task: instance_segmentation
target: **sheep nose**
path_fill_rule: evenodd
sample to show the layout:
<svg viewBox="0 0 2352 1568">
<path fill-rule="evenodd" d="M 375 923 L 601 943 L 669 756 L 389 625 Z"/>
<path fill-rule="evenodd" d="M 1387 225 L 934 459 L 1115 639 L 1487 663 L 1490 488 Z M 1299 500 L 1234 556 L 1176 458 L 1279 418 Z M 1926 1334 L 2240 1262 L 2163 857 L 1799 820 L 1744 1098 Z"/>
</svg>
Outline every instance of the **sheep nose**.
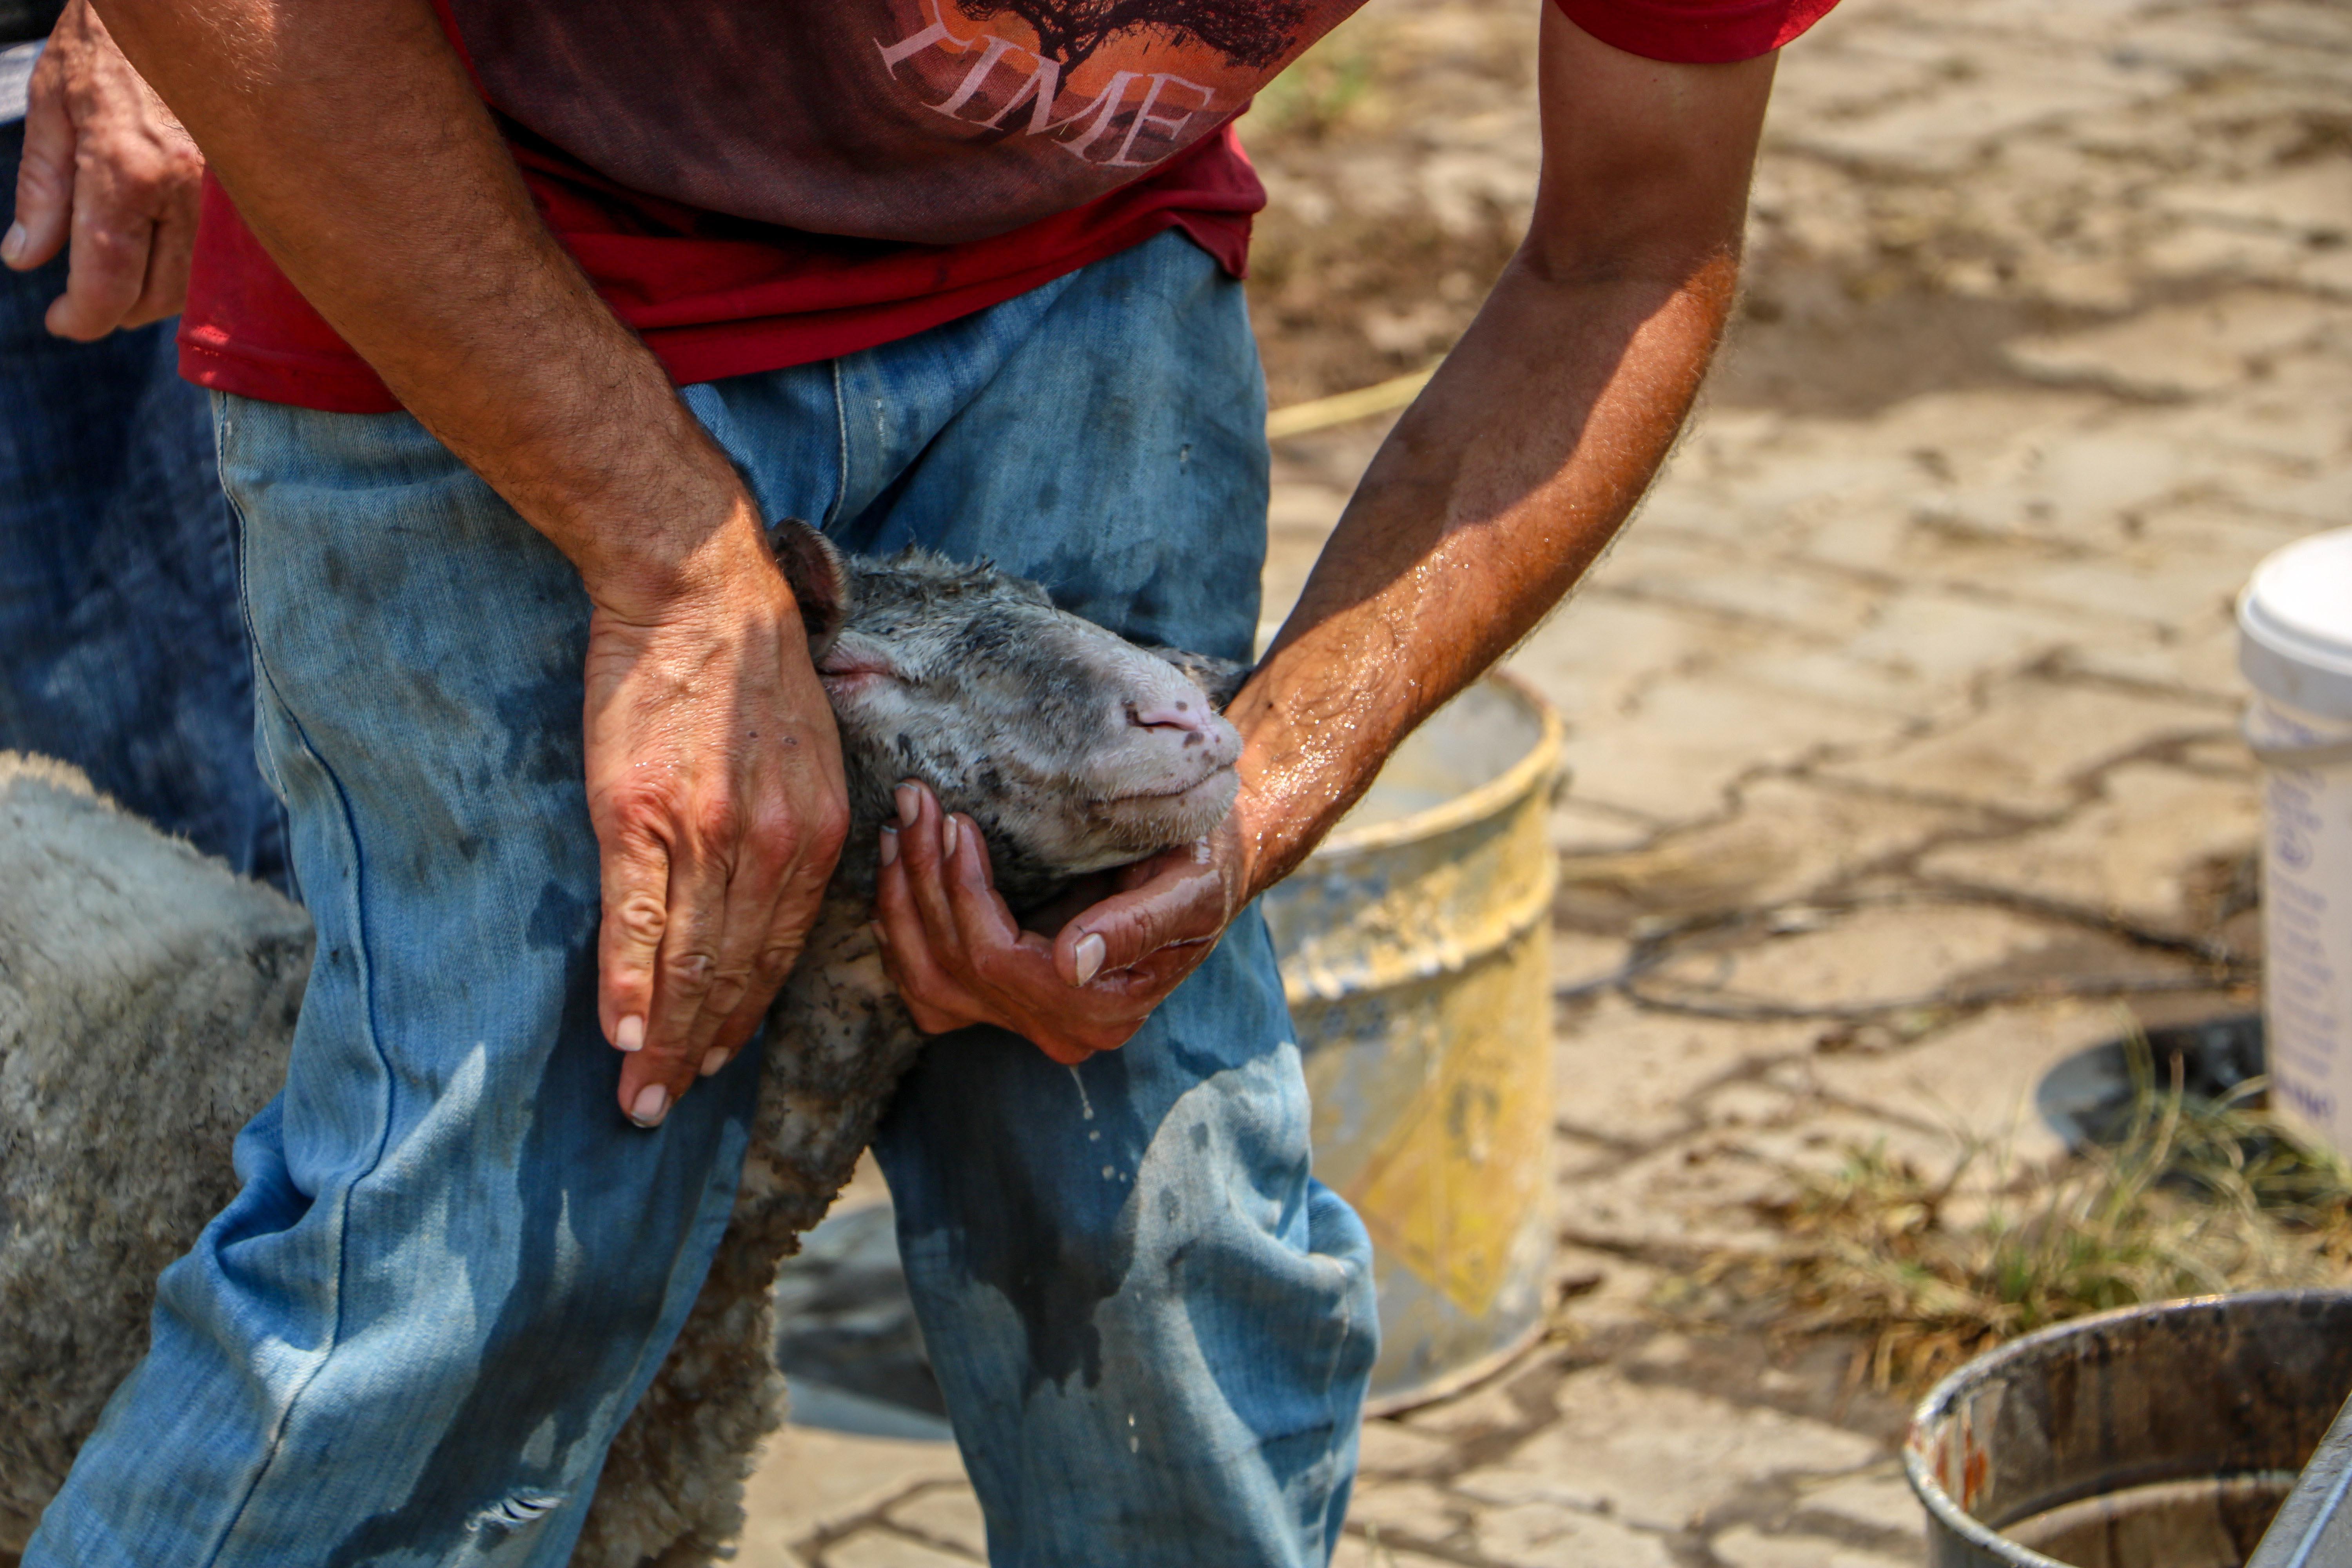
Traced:
<svg viewBox="0 0 2352 1568">
<path fill-rule="evenodd" d="M 1206 742 L 1213 710 L 1205 700 L 1179 698 L 1162 700 L 1142 709 L 1129 702 L 1127 711 L 1129 723 L 1137 728 L 1173 730 L 1183 733 L 1183 745 L 1190 746 Z"/>
</svg>

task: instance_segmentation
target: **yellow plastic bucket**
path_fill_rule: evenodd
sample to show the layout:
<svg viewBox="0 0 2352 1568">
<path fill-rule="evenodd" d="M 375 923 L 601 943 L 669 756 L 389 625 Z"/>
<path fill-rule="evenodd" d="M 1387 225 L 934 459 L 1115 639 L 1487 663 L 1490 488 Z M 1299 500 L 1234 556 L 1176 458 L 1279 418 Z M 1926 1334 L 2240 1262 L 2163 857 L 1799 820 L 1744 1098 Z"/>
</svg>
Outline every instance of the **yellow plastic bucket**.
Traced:
<svg viewBox="0 0 2352 1568">
<path fill-rule="evenodd" d="M 1548 1152 L 1553 1116 L 1549 918 L 1559 867 L 1548 836 L 1548 811 L 1561 776 L 1562 725 L 1550 709 L 1517 680 L 1494 675 L 1465 693 L 1405 742 L 1371 791 L 1311 858 L 1264 900 L 1313 1095 L 1316 1173 L 1355 1205 L 1373 1237 L 1383 1345 L 1370 1384 L 1375 1413 L 1433 1399 L 1499 1365 L 1541 1330 L 1554 1229 Z"/>
</svg>

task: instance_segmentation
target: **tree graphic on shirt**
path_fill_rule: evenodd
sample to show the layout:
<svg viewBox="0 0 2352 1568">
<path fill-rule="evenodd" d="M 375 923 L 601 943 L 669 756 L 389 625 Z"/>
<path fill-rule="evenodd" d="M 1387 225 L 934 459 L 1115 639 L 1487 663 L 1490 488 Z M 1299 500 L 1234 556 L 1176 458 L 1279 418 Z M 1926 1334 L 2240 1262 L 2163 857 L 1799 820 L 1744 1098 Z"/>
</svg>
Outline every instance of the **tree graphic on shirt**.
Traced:
<svg viewBox="0 0 2352 1568">
<path fill-rule="evenodd" d="M 1177 43 L 1197 42 L 1220 51 L 1235 67 L 1256 68 L 1272 64 L 1287 49 L 1305 14 L 1303 0 L 961 0 L 959 9 L 974 20 L 985 21 L 1008 14 L 1029 25 L 1038 34 L 1037 54 L 1058 62 L 1066 75 L 1074 72 L 1108 40 L 1130 31 L 1155 30 Z"/>
</svg>

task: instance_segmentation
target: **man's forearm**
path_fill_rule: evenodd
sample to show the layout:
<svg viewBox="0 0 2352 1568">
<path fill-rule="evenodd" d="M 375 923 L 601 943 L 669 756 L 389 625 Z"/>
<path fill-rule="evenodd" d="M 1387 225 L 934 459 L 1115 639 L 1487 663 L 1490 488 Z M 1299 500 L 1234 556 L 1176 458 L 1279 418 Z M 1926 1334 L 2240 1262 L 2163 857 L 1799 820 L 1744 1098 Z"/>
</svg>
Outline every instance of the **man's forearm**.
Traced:
<svg viewBox="0 0 2352 1568">
<path fill-rule="evenodd" d="M 1382 446 L 1266 658 L 1230 711 L 1245 736 L 1243 774 L 1253 803 L 1253 893 L 1288 872 L 1367 786 L 1396 742 L 1531 631 L 1601 552 L 1664 459 L 1694 397 L 1734 296 L 1738 262 L 1728 248 L 1696 261 L 1685 276 L 1552 277 L 1523 252 L 1437 375 Z"/>
<path fill-rule="evenodd" d="M 657 595 L 716 532 L 751 523 L 737 478 L 677 397 L 659 364 L 604 306 L 538 217 L 521 178 L 425 0 L 99 0 L 120 45 L 194 133 L 247 224 L 288 276 L 428 428 L 572 558 L 594 589 Z"/>
<path fill-rule="evenodd" d="M 592 605 L 583 668 L 583 787 L 600 856 L 599 1017 L 619 1051 L 618 1105 L 641 1126 L 658 1125 L 686 1089 L 740 1050 L 797 955 L 832 869 L 847 818 L 837 741 L 796 610 L 744 485 L 675 393 L 661 365 L 611 313 L 539 218 L 519 173 L 425 0 L 97 0 L 119 43 L 191 131 L 255 236 L 313 306 L 379 374 L 405 407 L 577 565 Z"/>
<path fill-rule="evenodd" d="M 1545 5 L 1538 45 L 1545 161 L 1528 237 L 1467 332 L 1378 454 L 1259 672 L 1230 710 L 1244 738 L 1240 827 L 1249 894 L 1263 890 L 1295 866 L 1366 787 L 1398 740 L 1531 630 L 1601 552 L 1656 472 L 1689 409 L 1732 303 L 1750 175 L 1776 60 L 1769 55 L 1722 65 L 1672 65 L 1615 49 Z"/>
</svg>

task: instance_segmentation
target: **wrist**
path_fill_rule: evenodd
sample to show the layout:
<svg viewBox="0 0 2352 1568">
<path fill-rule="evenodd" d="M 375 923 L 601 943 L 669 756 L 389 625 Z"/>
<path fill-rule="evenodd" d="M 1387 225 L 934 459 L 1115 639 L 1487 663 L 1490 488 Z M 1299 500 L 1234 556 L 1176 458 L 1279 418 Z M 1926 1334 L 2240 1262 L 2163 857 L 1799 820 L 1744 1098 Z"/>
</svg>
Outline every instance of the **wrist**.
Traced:
<svg viewBox="0 0 2352 1568">
<path fill-rule="evenodd" d="M 1297 825 L 1278 803 L 1268 799 L 1262 791 L 1244 783 L 1229 820 L 1232 826 L 1231 849 L 1235 911 L 1253 901 L 1289 873 L 1307 852 L 1297 847 Z"/>
<path fill-rule="evenodd" d="M 670 507 L 667 518 L 625 511 L 611 520 L 583 523 L 576 528 L 577 547 L 568 549 L 592 602 L 607 614 L 630 623 L 648 624 L 673 618 L 680 608 L 753 596 L 776 613 L 796 614 L 797 606 L 769 547 L 764 530 L 748 496 L 739 493 L 691 509 Z"/>
<path fill-rule="evenodd" d="M 1270 705 L 1254 716 L 1258 721 L 1244 729 L 1244 743 L 1240 767 L 1243 782 L 1232 817 L 1241 847 L 1237 853 L 1247 899 L 1256 898 L 1297 870 L 1363 794 L 1386 757 L 1352 747 L 1340 751 L 1316 743 L 1279 720 L 1278 710 Z"/>
</svg>

